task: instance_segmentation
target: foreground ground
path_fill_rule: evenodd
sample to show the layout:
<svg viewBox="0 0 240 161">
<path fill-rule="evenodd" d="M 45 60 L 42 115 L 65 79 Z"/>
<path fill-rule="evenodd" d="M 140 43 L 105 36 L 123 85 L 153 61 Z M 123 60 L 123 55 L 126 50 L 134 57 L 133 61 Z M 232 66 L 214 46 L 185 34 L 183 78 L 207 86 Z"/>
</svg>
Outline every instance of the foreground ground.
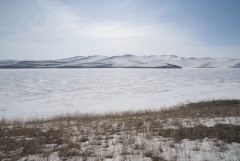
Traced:
<svg viewBox="0 0 240 161">
<path fill-rule="evenodd" d="M 23 121 L 19 120 L 11 121 L 2 119 L 0 123 L 0 160 L 18 160 L 22 161 L 29 160 L 40 160 L 44 161 L 53 160 L 60 160 L 101 161 L 106 160 L 123 161 L 127 160 L 136 161 L 162 161 L 167 160 L 172 161 L 176 160 L 181 161 L 213 161 L 226 160 L 237 161 L 240 157 L 240 100 L 213 100 L 187 104 L 160 111 L 148 111 L 130 112 L 100 115 L 75 114 L 56 117 L 51 119 Z"/>
</svg>

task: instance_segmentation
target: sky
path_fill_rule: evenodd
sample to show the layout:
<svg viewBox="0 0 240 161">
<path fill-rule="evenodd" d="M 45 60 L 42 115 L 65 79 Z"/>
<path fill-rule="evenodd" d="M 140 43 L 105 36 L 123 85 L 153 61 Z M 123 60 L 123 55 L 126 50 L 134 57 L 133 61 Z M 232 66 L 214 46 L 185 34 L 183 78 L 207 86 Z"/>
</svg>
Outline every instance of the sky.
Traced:
<svg viewBox="0 0 240 161">
<path fill-rule="evenodd" d="M 122 55 L 128 53 L 136 55 L 176 55 L 182 57 L 203 57 L 240 58 L 240 0 L 0 0 L 0 59 L 56 59 L 77 56 L 102 55 L 108 56 L 117 55 Z"/>
</svg>

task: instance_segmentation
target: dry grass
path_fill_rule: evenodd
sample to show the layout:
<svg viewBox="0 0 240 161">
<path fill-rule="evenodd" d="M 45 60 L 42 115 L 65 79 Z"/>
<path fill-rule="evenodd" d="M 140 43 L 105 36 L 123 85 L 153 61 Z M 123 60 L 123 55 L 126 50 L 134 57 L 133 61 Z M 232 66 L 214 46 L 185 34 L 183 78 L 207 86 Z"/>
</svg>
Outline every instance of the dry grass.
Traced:
<svg viewBox="0 0 240 161">
<path fill-rule="evenodd" d="M 131 111 L 119 112 L 115 113 L 95 114 L 83 114 L 78 112 L 71 114 L 66 114 L 45 119 L 45 118 L 32 119 L 28 120 L 20 120 L 22 119 L 14 120 L 7 120 L 3 118 L 0 121 L 0 126 L 12 125 L 31 124 L 36 124 L 52 122 L 51 123 L 62 121 L 77 121 L 82 123 L 86 123 L 100 120 L 119 119 L 124 119 L 134 117 L 132 118 L 143 117 L 149 117 L 176 118 L 183 118 L 190 117 L 188 118 L 199 117 L 219 117 L 236 116 L 240 116 L 240 100 L 231 99 L 233 100 L 204 100 L 199 102 L 193 103 L 182 104 L 170 108 L 158 110 L 153 110 Z"/>
<path fill-rule="evenodd" d="M 162 111 L 166 116 L 167 117 L 184 117 L 182 118 L 191 117 L 217 117 L 238 116 L 240 116 L 240 100 L 206 100 L 204 101 L 203 101 L 195 103 L 189 103 L 185 105 L 179 105 L 178 107 L 170 109 L 171 110 L 168 109 L 164 111 Z"/>
<path fill-rule="evenodd" d="M 21 120 L 10 120 L 2 119 L 0 122 L 0 160 L 15 160 L 30 155 L 39 155 L 48 158 L 51 153 L 57 152 L 59 157 L 65 160 L 70 157 L 79 157 L 86 161 L 88 157 L 101 160 L 114 158 L 114 154 L 118 153 L 123 157 L 127 157 L 130 155 L 141 155 L 146 158 L 151 158 L 151 160 L 168 160 L 161 155 L 165 149 L 163 146 L 152 147 L 150 150 L 146 143 L 162 137 L 167 139 L 172 138 L 175 142 L 179 142 L 184 139 L 197 140 L 201 140 L 205 138 L 210 138 L 220 140 L 227 143 L 235 142 L 240 143 L 240 125 L 222 124 L 216 123 L 216 125 L 211 127 L 207 127 L 196 121 L 196 126 L 190 127 L 185 127 L 182 120 L 188 118 L 192 120 L 196 120 L 200 118 L 236 117 L 240 117 L 240 100 L 214 100 L 210 101 L 204 101 L 196 103 L 191 103 L 164 110 L 154 111 L 142 111 L 134 112 L 112 113 L 99 115 L 95 114 L 80 114 L 78 113 L 53 117 L 54 118 L 29 120 L 25 121 Z M 224 145 L 218 146 L 219 141 L 213 146 L 220 147 L 222 151 L 227 150 Z M 167 147 L 174 149 L 177 148 L 172 141 Z M 201 147 L 193 147 L 193 151 L 199 151 Z M 172 155 L 172 158 L 177 157 Z"/>
<path fill-rule="evenodd" d="M 213 127 L 197 126 L 192 128 L 188 128 L 170 129 L 163 129 L 158 131 L 159 136 L 165 137 L 169 137 L 173 138 L 177 141 L 181 141 L 183 139 L 198 140 L 206 138 L 206 137 L 211 138 L 215 138 L 229 143 L 233 142 L 240 143 L 240 126 L 234 125 L 228 125 L 218 124 Z"/>
</svg>

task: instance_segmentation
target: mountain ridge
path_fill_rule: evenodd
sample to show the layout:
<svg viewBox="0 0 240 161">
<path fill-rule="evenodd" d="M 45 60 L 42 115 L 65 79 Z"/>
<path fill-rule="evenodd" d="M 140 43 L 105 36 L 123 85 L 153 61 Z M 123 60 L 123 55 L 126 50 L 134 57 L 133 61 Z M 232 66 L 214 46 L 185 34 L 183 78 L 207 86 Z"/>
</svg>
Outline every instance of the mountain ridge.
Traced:
<svg viewBox="0 0 240 161">
<path fill-rule="evenodd" d="M 230 58 L 213 58 L 209 57 L 203 58 L 190 57 L 190 58 L 179 57 L 175 55 L 159 55 L 141 56 L 137 56 L 130 54 L 124 54 L 126 55 L 106 56 L 101 55 L 83 56 L 78 56 L 60 59 L 52 60 L 0 60 L 0 68 L 240 68 L 240 59 Z"/>
</svg>

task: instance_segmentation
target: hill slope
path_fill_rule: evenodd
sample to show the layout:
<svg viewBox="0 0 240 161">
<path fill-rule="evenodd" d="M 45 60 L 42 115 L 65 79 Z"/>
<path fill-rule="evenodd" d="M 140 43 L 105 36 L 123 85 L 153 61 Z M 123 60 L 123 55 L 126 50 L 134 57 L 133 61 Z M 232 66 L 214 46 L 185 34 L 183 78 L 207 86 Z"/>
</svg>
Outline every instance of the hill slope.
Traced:
<svg viewBox="0 0 240 161">
<path fill-rule="evenodd" d="M 193 58 L 195 57 L 187 58 L 180 57 L 173 55 L 161 55 L 141 56 L 137 56 L 126 54 L 127 55 L 115 56 L 110 57 L 97 55 L 91 56 L 79 56 L 70 58 L 54 60 L 41 60 L 37 61 L 25 60 L 4 60 L 0 61 L 0 68 L 240 68 L 240 59 L 226 58 Z"/>
<path fill-rule="evenodd" d="M 29 161 L 33 160 L 42 161 L 53 160 L 60 161 L 65 160 L 72 161 L 76 160 L 85 161 L 108 161 L 112 160 L 119 161 L 187 161 L 201 161 L 205 160 L 218 161 L 239 161 L 240 137 L 239 133 L 240 127 L 240 100 L 214 100 L 185 104 L 174 108 L 157 111 L 144 111 L 109 114 L 102 115 L 88 114 L 72 114 L 60 116 L 43 120 L 31 120 L 26 122 L 18 120 L 13 121 L 5 120 L 0 121 L 0 141 L 2 146 L 0 146 L 0 160 L 10 160 Z"/>
</svg>

